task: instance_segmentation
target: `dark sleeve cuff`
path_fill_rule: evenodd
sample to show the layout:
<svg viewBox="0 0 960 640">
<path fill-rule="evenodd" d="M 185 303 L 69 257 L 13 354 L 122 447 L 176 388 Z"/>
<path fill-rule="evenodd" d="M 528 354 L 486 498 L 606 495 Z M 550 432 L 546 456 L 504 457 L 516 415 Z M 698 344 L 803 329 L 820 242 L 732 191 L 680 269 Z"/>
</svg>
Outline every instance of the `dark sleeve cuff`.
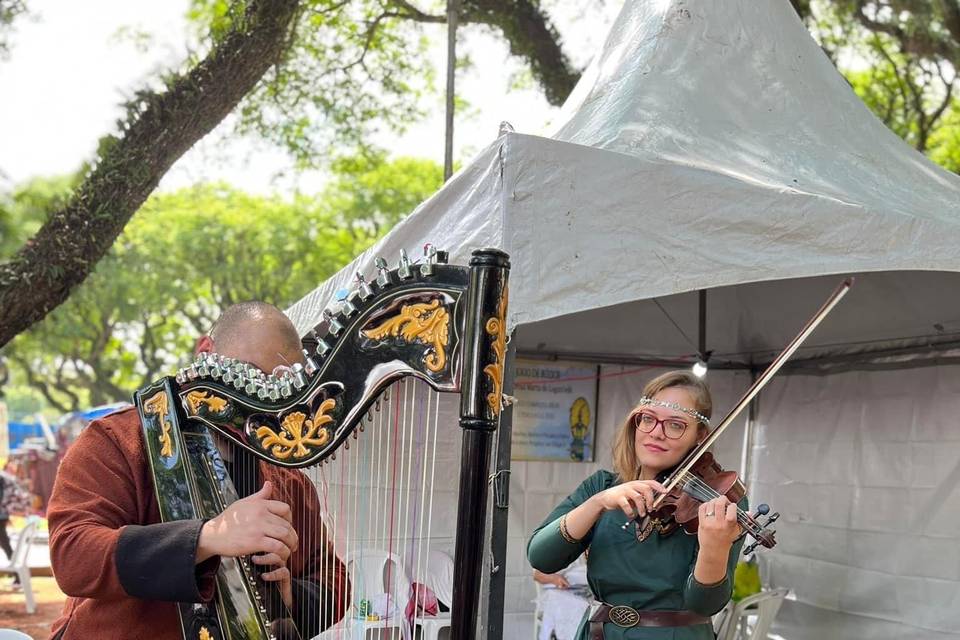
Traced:
<svg viewBox="0 0 960 640">
<path fill-rule="evenodd" d="M 219 556 L 214 556 L 200 564 L 196 564 L 196 551 L 200 532 L 205 520 L 185 520 L 143 526 L 137 525 L 126 525 L 120 535 L 115 552 L 115 562 L 120 583 L 129 596 L 141 599 L 180 602 L 207 602 L 213 598 L 216 573 L 219 567 Z"/>
<path fill-rule="evenodd" d="M 719 612 L 730 599 L 732 592 L 732 582 L 727 575 L 720 581 L 713 584 L 705 585 L 696 580 L 692 572 L 688 578 L 685 591 L 685 604 L 688 609 L 703 616 L 711 616 Z"/>
</svg>

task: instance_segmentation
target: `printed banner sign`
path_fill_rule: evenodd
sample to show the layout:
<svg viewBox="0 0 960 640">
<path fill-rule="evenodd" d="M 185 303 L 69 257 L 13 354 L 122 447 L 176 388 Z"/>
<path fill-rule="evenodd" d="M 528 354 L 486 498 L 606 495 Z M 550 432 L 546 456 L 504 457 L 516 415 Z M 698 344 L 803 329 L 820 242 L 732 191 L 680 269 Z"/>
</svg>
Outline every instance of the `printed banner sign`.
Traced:
<svg viewBox="0 0 960 640">
<path fill-rule="evenodd" d="M 515 363 L 514 395 L 517 399 L 513 412 L 512 460 L 569 461 L 593 462 L 594 455 L 599 367 L 583 363 L 555 361 L 551 362 L 524 360 L 518 358 Z"/>
</svg>

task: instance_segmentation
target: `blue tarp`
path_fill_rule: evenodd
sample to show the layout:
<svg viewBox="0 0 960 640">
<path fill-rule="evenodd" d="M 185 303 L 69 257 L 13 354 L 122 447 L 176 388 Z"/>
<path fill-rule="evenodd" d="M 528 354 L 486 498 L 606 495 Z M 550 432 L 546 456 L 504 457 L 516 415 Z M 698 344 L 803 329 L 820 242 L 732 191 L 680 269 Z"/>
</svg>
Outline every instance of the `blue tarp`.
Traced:
<svg viewBox="0 0 960 640">
<path fill-rule="evenodd" d="M 11 450 L 20 446 L 27 438 L 37 437 L 44 438 L 42 426 L 36 422 L 8 422 L 9 440 L 9 446 Z"/>
</svg>

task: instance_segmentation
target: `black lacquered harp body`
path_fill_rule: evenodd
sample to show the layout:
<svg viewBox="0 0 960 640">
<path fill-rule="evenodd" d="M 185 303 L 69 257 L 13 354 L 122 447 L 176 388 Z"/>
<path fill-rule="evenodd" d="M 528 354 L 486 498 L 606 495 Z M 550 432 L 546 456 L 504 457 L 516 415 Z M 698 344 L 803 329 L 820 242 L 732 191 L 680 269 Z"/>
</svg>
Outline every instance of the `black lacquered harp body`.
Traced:
<svg viewBox="0 0 960 640">
<path fill-rule="evenodd" d="M 459 393 L 460 457 L 450 622 L 452 639 L 474 639 L 479 608 L 491 446 L 500 416 L 505 355 L 509 257 L 496 249 L 475 251 L 468 267 L 446 264 L 446 254 L 433 252 L 421 264 L 411 264 L 404 255 L 395 269 L 378 259 L 378 275 L 368 282 L 358 275 L 357 288 L 324 312 L 324 319 L 302 338 L 307 362 L 281 378 L 213 354 L 204 354 L 174 377 L 164 378 L 135 394 L 163 521 L 214 517 L 238 497 L 222 457 L 223 442 L 274 467 L 318 473 L 310 478 L 320 489 L 319 502 L 333 534 L 332 546 L 347 564 L 347 622 L 341 619 L 336 626 L 391 627 L 394 637 L 412 638 L 410 623 L 399 619 L 411 594 L 390 586 L 408 573 L 424 583 L 431 527 L 453 526 L 432 514 L 434 484 L 453 494 L 455 470 L 447 466 L 444 448 L 423 444 L 441 411 L 440 394 Z M 289 613 L 267 607 L 270 597 L 248 558 L 223 558 L 218 571 L 216 597 L 210 604 L 178 604 L 185 640 L 300 638 L 297 631 L 277 623 Z M 369 575 L 370 557 L 384 556 L 385 588 Z M 398 496 L 406 495 L 415 508 L 397 514 Z M 404 411 L 400 401 L 420 404 L 414 411 Z M 322 637 L 353 637 L 328 630 Z M 339 517 L 350 509 L 363 517 Z M 377 591 L 387 592 L 378 605 Z"/>
</svg>

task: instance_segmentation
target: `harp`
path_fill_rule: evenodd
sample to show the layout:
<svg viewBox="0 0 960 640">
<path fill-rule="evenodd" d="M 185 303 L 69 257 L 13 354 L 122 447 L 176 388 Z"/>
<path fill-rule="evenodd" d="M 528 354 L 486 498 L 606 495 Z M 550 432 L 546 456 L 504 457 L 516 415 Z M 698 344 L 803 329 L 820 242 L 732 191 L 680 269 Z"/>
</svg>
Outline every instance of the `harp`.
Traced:
<svg viewBox="0 0 960 640">
<path fill-rule="evenodd" d="M 213 354 L 203 354 L 188 367 L 141 390 L 135 394 L 163 521 L 214 517 L 239 496 L 235 480 L 241 460 L 267 478 L 279 473 L 306 476 L 317 493 L 306 497 L 318 512 L 316 530 L 299 532 L 301 557 L 293 564 L 327 588 L 314 593 L 315 610 L 304 623 L 280 603 L 275 587 L 257 579 L 257 569 L 248 558 L 222 558 L 216 577 L 216 597 L 210 604 L 178 603 L 185 640 L 310 638 L 367 637 L 367 630 L 408 640 L 430 606 L 428 589 L 437 554 L 453 551 L 453 589 L 449 601 L 451 637 L 460 640 L 476 637 L 491 447 L 501 411 L 509 264 L 507 255 L 497 250 L 479 250 L 466 267 L 446 264 L 446 253 L 431 251 L 422 263 L 412 264 L 404 253 L 395 269 L 378 259 L 378 275 L 368 283 L 358 274 L 356 289 L 324 312 L 323 320 L 302 338 L 306 360 L 281 378 Z M 455 451 L 442 439 L 453 432 L 461 436 L 458 486 Z M 442 415 L 457 412 L 460 429 L 440 429 Z M 451 497 L 443 514 L 434 499 L 439 490 Z"/>
</svg>

